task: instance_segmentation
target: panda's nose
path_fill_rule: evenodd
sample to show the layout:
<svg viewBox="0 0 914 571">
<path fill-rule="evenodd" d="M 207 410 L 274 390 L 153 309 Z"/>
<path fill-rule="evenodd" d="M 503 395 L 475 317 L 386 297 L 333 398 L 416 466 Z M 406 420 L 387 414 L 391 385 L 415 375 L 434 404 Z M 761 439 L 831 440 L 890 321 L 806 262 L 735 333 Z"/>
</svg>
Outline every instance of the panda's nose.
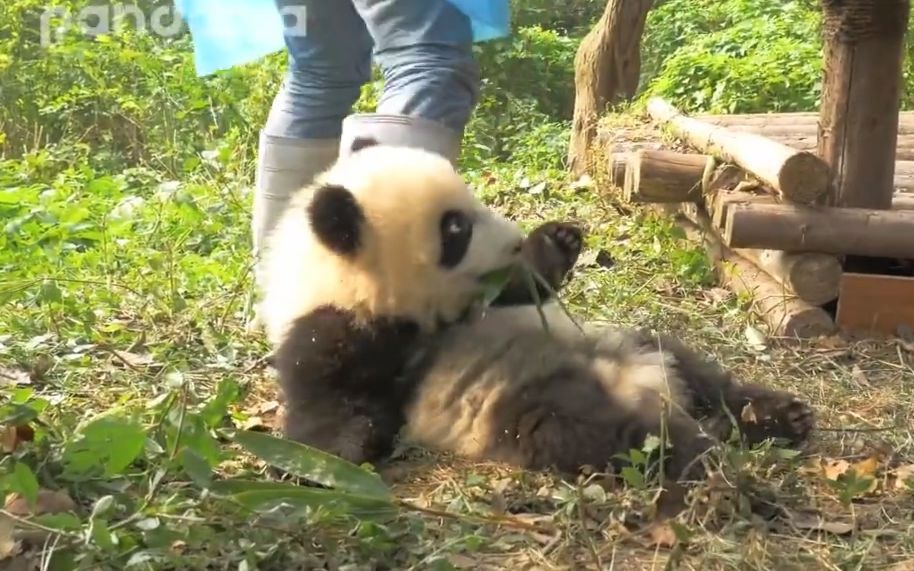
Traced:
<svg viewBox="0 0 914 571">
<path fill-rule="evenodd" d="M 519 239 L 511 251 L 513 253 L 511 254 L 519 255 L 522 251 L 523 243 L 523 239 Z"/>
</svg>

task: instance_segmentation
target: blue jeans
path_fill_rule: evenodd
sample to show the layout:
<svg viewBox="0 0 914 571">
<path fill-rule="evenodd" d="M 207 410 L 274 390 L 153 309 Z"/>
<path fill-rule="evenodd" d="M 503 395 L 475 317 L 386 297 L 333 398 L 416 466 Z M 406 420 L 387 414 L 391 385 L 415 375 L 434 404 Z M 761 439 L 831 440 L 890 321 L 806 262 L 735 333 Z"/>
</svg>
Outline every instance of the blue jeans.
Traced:
<svg viewBox="0 0 914 571">
<path fill-rule="evenodd" d="M 360 88 L 371 79 L 372 53 L 383 73 L 384 87 L 376 112 L 420 117 L 442 123 L 461 135 L 478 99 L 479 69 L 472 53 L 472 33 L 469 19 L 447 0 L 276 0 L 278 7 L 303 6 L 308 17 L 305 35 L 286 35 L 290 68 L 272 107 L 264 130 L 268 135 L 307 139 L 331 139 L 340 137 L 342 121 L 351 111 L 360 94 Z"/>
</svg>

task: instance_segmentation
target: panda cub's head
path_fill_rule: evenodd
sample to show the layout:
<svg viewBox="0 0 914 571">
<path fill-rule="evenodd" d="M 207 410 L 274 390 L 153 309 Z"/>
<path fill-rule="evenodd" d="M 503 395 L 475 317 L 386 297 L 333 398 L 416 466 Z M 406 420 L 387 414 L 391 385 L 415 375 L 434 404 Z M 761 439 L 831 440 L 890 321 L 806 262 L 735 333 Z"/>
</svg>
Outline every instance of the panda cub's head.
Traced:
<svg viewBox="0 0 914 571">
<path fill-rule="evenodd" d="M 427 330 L 441 320 L 449 321 L 458 317 L 484 289 L 484 275 L 518 263 L 523 237 L 520 228 L 478 201 L 447 159 L 419 149 L 379 145 L 362 140 L 356 142 L 353 153 L 340 158 L 332 167 L 296 195 L 269 240 L 262 311 L 269 338 L 277 344 L 294 320 L 326 305 L 352 311 L 357 319 L 392 316 L 411 319 Z"/>
</svg>

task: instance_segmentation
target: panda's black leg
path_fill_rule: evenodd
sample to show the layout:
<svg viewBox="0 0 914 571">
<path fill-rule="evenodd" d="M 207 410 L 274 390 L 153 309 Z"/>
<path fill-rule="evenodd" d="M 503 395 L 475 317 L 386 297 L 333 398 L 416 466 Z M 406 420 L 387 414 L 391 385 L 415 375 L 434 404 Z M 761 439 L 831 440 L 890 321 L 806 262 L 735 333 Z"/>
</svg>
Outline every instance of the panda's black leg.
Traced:
<svg viewBox="0 0 914 571">
<path fill-rule="evenodd" d="M 374 462 L 386 456 L 392 449 L 393 441 L 403 422 L 401 409 L 402 403 L 397 381 L 410 354 L 419 328 L 412 322 L 395 319 L 378 319 L 369 323 L 361 323 L 349 312 L 325 306 L 293 322 L 284 340 L 277 349 L 273 359 L 286 400 L 284 431 L 287 438 L 315 447 L 355 463 Z"/>
<path fill-rule="evenodd" d="M 675 356 L 679 373 L 691 393 L 696 416 L 707 416 L 725 433 L 732 425 L 728 417 L 734 418 L 743 437 L 751 446 L 770 438 L 782 439 L 791 445 L 798 445 L 807 440 L 815 425 L 814 413 L 809 406 L 795 395 L 755 384 L 740 384 L 733 379 L 731 374 L 714 362 L 703 358 L 677 340 L 661 335 L 655 343 L 658 348 L 671 353 Z M 718 432 L 717 437 L 726 438 L 728 434 Z"/>
<path fill-rule="evenodd" d="M 560 289 L 571 271 L 579 256 L 583 245 L 583 232 L 579 227 L 570 223 L 552 221 L 537 227 L 524 241 L 522 253 L 525 264 L 531 271 L 535 272 L 548 284 L 548 288 L 536 280 L 536 290 L 540 301 L 544 302 Z M 530 284 L 522 273 L 518 272 L 510 281 L 493 304 L 497 306 L 531 304 L 535 303 L 536 299 L 530 290 Z"/>
</svg>

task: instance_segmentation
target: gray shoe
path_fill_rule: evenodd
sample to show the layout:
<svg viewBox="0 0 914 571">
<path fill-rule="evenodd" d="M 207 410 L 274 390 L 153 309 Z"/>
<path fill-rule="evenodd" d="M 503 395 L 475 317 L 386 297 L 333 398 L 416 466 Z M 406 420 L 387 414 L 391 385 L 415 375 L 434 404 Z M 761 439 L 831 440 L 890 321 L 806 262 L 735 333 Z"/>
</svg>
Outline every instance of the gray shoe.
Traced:
<svg viewBox="0 0 914 571">
<path fill-rule="evenodd" d="M 269 236 L 275 228 L 291 197 L 296 191 L 312 182 L 316 176 L 330 167 L 337 158 L 340 146 L 340 139 L 298 139 L 268 135 L 262 132 L 260 138 L 252 218 L 252 231 L 255 279 L 258 289 L 262 289 L 262 273 L 260 269 L 260 262 L 269 243 Z M 262 325 L 255 305 L 255 317 L 248 324 L 249 331 L 259 329 Z"/>
<path fill-rule="evenodd" d="M 421 148 L 441 155 L 455 163 L 459 155 L 462 135 L 441 123 L 422 118 L 402 115 L 378 114 L 367 113 L 349 115 L 343 122 L 340 150 L 341 156 L 349 153 L 355 140 L 359 138 L 373 139 L 382 144 Z"/>
</svg>

